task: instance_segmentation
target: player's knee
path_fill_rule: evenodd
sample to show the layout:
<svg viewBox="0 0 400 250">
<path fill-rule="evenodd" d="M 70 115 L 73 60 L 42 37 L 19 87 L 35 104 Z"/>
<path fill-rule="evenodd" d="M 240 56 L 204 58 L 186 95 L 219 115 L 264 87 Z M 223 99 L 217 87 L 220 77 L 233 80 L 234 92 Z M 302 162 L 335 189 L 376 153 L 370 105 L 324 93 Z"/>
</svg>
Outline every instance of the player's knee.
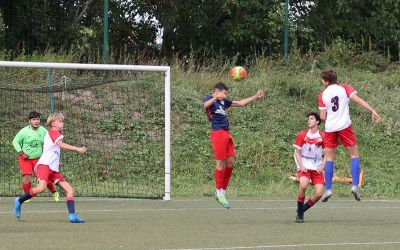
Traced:
<svg viewBox="0 0 400 250">
<path fill-rule="evenodd" d="M 73 197 L 74 195 L 74 189 L 71 187 L 70 187 L 65 190 L 66 192 L 66 196 L 69 197 Z"/>
<path fill-rule="evenodd" d="M 31 175 L 23 175 L 22 180 L 23 183 L 27 183 L 31 182 Z"/>
<path fill-rule="evenodd" d="M 306 185 L 300 185 L 299 188 L 298 192 L 300 196 L 301 194 L 304 195 L 306 193 L 307 187 Z"/>
<path fill-rule="evenodd" d="M 47 187 L 47 183 L 39 183 L 39 184 L 36 189 L 37 192 L 35 193 L 40 193 L 45 191 Z"/>
<path fill-rule="evenodd" d="M 223 169 L 226 165 L 226 160 L 221 160 L 217 161 L 216 169 L 217 168 L 219 170 L 223 170 Z"/>
<path fill-rule="evenodd" d="M 233 168 L 234 164 L 235 164 L 234 157 L 235 156 L 231 156 L 227 157 L 226 161 L 226 165 L 229 167 Z"/>
</svg>

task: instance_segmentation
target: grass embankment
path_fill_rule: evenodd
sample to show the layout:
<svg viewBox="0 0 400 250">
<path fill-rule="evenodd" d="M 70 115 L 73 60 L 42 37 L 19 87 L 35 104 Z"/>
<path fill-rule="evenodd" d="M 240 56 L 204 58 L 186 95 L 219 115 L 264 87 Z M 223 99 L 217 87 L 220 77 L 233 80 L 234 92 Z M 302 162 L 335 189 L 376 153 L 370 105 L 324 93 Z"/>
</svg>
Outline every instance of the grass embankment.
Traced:
<svg viewBox="0 0 400 250">
<path fill-rule="evenodd" d="M 233 82 L 228 78 L 225 70 L 214 70 L 208 68 L 195 72 L 174 69 L 172 93 L 174 118 L 172 156 L 173 176 L 173 195 L 181 196 L 211 195 L 214 187 L 213 176 L 215 164 L 208 136 L 210 125 L 202 108 L 202 97 L 211 92 L 215 82 L 225 81 L 230 89 L 229 98 L 233 100 L 239 100 L 255 94 L 258 88 L 266 91 L 265 98 L 242 108 L 233 108 L 228 111 L 231 124 L 231 132 L 236 148 L 236 166 L 229 188 L 229 196 L 255 196 L 276 198 L 291 197 L 295 194 L 297 185 L 287 178 L 287 174 L 294 172 L 293 145 L 297 132 L 306 128 L 306 113 L 313 111 L 318 112 L 317 96 L 323 89 L 319 76 L 321 70 L 300 70 L 293 72 L 291 68 L 272 66 L 267 63 L 261 63 L 249 68 L 249 77 L 242 82 Z M 382 119 L 379 124 L 373 124 L 369 113 L 354 103 L 350 103 L 351 115 L 360 150 L 361 168 L 365 172 L 366 178 L 362 191 L 363 197 L 400 197 L 399 161 L 400 131 L 400 71 L 390 70 L 374 72 L 336 67 L 339 82 L 348 82 L 358 91 L 358 95 L 365 100 L 378 111 Z M 341 177 L 350 176 L 350 159 L 344 148 L 339 146 L 335 166 L 336 174 Z M 334 183 L 335 197 L 349 196 L 350 184 Z"/>
</svg>

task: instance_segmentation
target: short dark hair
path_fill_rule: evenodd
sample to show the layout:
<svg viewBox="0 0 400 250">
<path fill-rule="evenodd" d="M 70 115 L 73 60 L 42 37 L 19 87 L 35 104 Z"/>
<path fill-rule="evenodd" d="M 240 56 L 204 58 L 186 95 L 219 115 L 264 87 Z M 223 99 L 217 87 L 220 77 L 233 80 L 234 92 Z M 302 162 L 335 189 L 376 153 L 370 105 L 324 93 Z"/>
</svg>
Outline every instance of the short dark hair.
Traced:
<svg viewBox="0 0 400 250">
<path fill-rule="evenodd" d="M 320 124 L 321 120 L 319 114 L 315 112 L 311 112 L 307 114 L 307 118 L 310 116 L 314 116 L 318 123 L 318 126 Z"/>
<path fill-rule="evenodd" d="M 223 83 L 222 82 L 218 82 L 214 87 L 214 89 L 223 90 L 224 90 L 228 91 L 228 87 Z"/>
<path fill-rule="evenodd" d="M 329 85 L 333 84 L 337 84 L 337 74 L 332 70 L 326 70 L 321 73 L 321 78 L 324 80 L 329 82 Z"/>
<path fill-rule="evenodd" d="M 29 113 L 28 118 L 30 120 L 34 118 L 39 118 L 40 120 L 40 113 L 36 112 L 37 111 L 33 111 Z"/>
</svg>

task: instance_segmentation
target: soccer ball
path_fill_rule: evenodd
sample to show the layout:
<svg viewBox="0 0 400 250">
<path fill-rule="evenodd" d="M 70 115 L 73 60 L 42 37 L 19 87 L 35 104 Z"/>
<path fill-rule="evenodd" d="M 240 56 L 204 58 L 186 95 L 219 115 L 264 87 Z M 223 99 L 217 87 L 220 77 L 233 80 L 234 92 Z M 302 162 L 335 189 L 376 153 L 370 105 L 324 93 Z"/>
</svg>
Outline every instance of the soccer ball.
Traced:
<svg viewBox="0 0 400 250">
<path fill-rule="evenodd" d="M 236 81 L 238 81 L 242 80 L 247 77 L 247 72 L 245 68 L 241 66 L 236 66 L 231 69 L 229 74 L 232 79 Z"/>
</svg>

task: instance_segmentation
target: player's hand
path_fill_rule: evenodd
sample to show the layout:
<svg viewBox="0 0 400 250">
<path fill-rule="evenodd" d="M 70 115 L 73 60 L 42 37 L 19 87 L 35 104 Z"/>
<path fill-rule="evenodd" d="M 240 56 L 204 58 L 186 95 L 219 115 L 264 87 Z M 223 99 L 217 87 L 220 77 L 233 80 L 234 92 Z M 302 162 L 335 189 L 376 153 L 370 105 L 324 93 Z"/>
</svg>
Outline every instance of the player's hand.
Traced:
<svg viewBox="0 0 400 250">
<path fill-rule="evenodd" d="M 213 93 L 213 97 L 217 99 L 218 100 L 222 101 L 222 100 L 226 99 L 226 94 L 223 92 L 218 91 L 218 92 Z"/>
<path fill-rule="evenodd" d="M 257 99 L 259 99 L 263 97 L 264 95 L 264 91 L 262 90 L 258 90 L 257 94 L 255 95 Z"/>
<path fill-rule="evenodd" d="M 379 122 L 380 118 L 380 117 L 374 109 L 372 112 L 372 121 L 375 122 Z"/>
<path fill-rule="evenodd" d="M 317 172 L 321 174 L 322 173 L 324 172 L 324 168 L 322 165 L 317 167 Z"/>
<path fill-rule="evenodd" d="M 22 159 L 27 159 L 28 155 L 22 151 L 19 153 L 19 154 Z"/>
<path fill-rule="evenodd" d="M 300 171 L 305 173 L 306 171 L 307 173 L 307 170 L 304 166 L 300 166 Z"/>
<path fill-rule="evenodd" d="M 77 153 L 78 152 L 82 154 L 86 152 L 87 150 L 87 148 L 85 147 L 80 147 L 77 149 Z"/>
</svg>

